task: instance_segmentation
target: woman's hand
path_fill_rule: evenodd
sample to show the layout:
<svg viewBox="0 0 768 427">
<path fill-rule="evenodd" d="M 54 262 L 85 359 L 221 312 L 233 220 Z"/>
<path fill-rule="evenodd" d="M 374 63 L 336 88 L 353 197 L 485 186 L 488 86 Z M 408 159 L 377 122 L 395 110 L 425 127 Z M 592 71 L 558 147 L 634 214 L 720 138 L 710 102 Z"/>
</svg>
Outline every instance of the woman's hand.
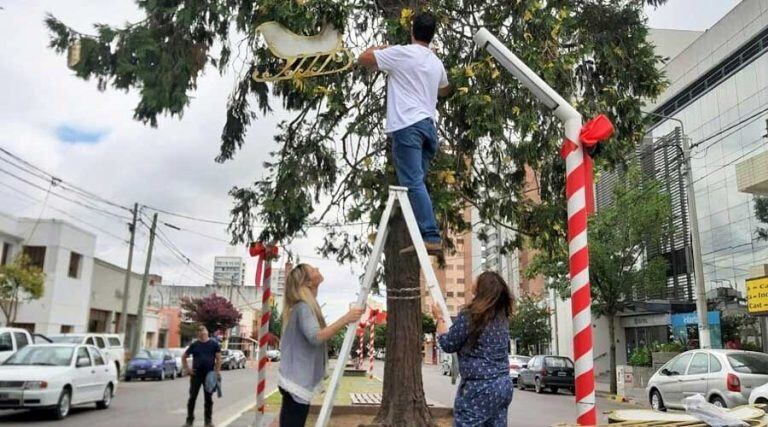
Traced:
<svg viewBox="0 0 768 427">
<path fill-rule="evenodd" d="M 358 322 L 362 316 L 364 312 L 364 308 L 359 307 L 352 305 L 349 311 L 345 314 L 344 318 L 346 324 Z"/>
<path fill-rule="evenodd" d="M 431 305 L 431 311 L 433 319 L 437 322 L 443 319 L 442 311 L 440 307 L 436 304 Z"/>
</svg>

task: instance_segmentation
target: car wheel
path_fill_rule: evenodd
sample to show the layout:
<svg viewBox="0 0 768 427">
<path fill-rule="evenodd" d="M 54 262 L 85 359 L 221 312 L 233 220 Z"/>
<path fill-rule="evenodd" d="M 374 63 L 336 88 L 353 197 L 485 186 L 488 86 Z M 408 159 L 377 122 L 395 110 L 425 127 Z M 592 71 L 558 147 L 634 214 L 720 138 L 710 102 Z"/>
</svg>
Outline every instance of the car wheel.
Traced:
<svg viewBox="0 0 768 427">
<path fill-rule="evenodd" d="M 662 397 L 659 391 L 654 389 L 650 395 L 650 405 L 653 410 L 658 411 L 665 412 L 666 410 Z"/>
<path fill-rule="evenodd" d="M 521 377 L 519 377 L 517 381 L 517 388 L 522 391 L 526 389 L 525 388 Z"/>
<path fill-rule="evenodd" d="M 174 366 L 174 368 L 171 375 L 171 380 L 175 380 L 177 376 L 176 368 Z"/>
<path fill-rule="evenodd" d="M 57 405 L 53 411 L 53 417 L 58 420 L 66 418 L 70 411 L 71 407 L 71 391 L 68 389 L 64 389 L 61 394 L 59 399 Z"/>
<path fill-rule="evenodd" d="M 112 399 L 113 395 L 112 388 L 111 384 L 105 388 L 101 401 L 96 402 L 96 407 L 99 409 L 106 409 L 110 406 Z"/>
<path fill-rule="evenodd" d="M 541 379 L 536 377 L 534 386 L 536 394 L 537 393 L 540 394 L 544 392 L 544 388 L 541 384 Z"/>
<path fill-rule="evenodd" d="M 159 381 L 164 381 L 165 379 L 165 371 L 163 368 L 163 371 L 162 369 L 159 377 Z"/>
<path fill-rule="evenodd" d="M 124 379 L 125 382 L 129 382 L 133 379 L 131 377 L 127 376 L 125 376 Z"/>
<path fill-rule="evenodd" d="M 711 403 L 715 406 L 721 408 L 727 408 L 727 406 L 724 400 L 724 399 L 719 396 L 714 396 L 710 398 L 710 403 Z"/>
</svg>

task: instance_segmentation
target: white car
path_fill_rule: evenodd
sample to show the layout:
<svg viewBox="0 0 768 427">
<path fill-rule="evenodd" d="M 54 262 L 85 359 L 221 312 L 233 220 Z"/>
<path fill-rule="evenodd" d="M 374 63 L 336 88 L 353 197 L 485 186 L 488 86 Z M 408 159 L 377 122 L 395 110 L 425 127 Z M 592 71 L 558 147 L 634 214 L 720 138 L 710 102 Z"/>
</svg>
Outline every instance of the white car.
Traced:
<svg viewBox="0 0 768 427">
<path fill-rule="evenodd" d="M 33 339 L 27 330 L 16 328 L 4 327 L 0 329 L 0 363 L 4 361 L 21 348 L 33 343 Z"/>
<path fill-rule="evenodd" d="M 55 419 L 63 419 L 68 415 L 72 406 L 95 403 L 97 408 L 104 409 L 109 407 L 115 394 L 118 383 L 117 374 L 114 364 L 108 362 L 103 355 L 96 347 L 72 344 L 35 344 L 21 349 L 0 365 L 0 409 L 17 409 L 48 410 Z"/>
<path fill-rule="evenodd" d="M 275 349 L 271 350 L 267 350 L 266 354 L 267 358 L 271 361 L 279 361 L 280 359 L 281 354 L 279 350 Z"/>
<path fill-rule="evenodd" d="M 754 389 L 751 393 L 749 397 L 749 404 L 768 404 L 768 383 L 765 384 Z"/>
<path fill-rule="evenodd" d="M 125 350 L 120 336 L 116 334 L 90 333 L 73 333 L 71 334 L 61 334 L 48 337 L 53 343 L 67 343 L 89 345 L 93 345 L 100 349 L 104 356 L 114 363 L 118 373 L 120 373 L 125 359 Z"/>
</svg>

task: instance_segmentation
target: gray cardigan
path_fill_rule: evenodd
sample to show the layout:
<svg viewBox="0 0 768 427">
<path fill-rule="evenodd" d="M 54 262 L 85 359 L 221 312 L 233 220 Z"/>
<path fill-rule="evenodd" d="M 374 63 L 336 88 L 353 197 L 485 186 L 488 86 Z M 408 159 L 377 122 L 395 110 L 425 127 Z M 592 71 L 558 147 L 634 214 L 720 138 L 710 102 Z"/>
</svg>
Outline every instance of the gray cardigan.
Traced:
<svg viewBox="0 0 768 427">
<path fill-rule="evenodd" d="M 319 322 L 309 306 L 304 302 L 299 302 L 293 308 L 287 323 L 284 327 L 280 345 L 281 355 L 281 361 L 279 369 L 279 387 L 290 393 L 298 403 L 309 404 L 313 398 L 321 389 L 327 362 L 327 351 L 325 342 L 319 341 L 317 335 L 320 330 Z"/>
</svg>

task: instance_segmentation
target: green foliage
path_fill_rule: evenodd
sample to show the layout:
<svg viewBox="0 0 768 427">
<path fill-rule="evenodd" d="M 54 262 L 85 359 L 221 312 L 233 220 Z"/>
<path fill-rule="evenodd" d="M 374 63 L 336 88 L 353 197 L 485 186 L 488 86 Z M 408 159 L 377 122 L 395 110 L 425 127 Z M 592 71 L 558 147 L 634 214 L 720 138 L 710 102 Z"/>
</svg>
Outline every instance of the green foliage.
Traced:
<svg viewBox="0 0 768 427">
<path fill-rule="evenodd" d="M 378 350 L 379 349 L 386 349 L 387 326 L 385 323 L 380 325 L 375 325 L 375 329 L 374 348 Z"/>
<path fill-rule="evenodd" d="M 654 352 L 660 352 L 677 353 L 685 351 L 685 347 L 682 343 L 675 341 L 664 343 L 658 343 L 652 346 L 651 351 Z"/>
<path fill-rule="evenodd" d="M 45 275 L 41 269 L 30 264 L 30 259 L 23 255 L 16 258 L 13 262 L 0 266 L 0 307 L 6 319 L 6 324 L 13 324 L 16 318 L 19 302 L 29 301 L 38 299 L 43 296 L 44 289 Z"/>
<path fill-rule="evenodd" d="M 436 331 L 436 324 L 433 318 L 429 315 L 425 313 L 422 313 L 422 334 L 434 334 Z"/>
<path fill-rule="evenodd" d="M 328 350 L 331 355 L 338 356 L 338 355 L 343 344 L 344 336 L 346 331 L 347 330 L 343 329 L 338 332 L 332 337 L 328 340 L 327 345 Z"/>
<path fill-rule="evenodd" d="M 749 314 L 746 313 L 742 314 L 736 314 L 724 315 L 721 319 L 721 336 L 723 342 L 734 341 L 741 341 L 742 336 L 751 332 L 756 332 L 759 334 L 758 318 Z"/>
<path fill-rule="evenodd" d="M 272 305 L 271 310 L 269 330 L 270 333 L 279 338 L 281 337 L 282 329 L 282 316 L 276 305 Z"/>
<path fill-rule="evenodd" d="M 755 197 L 755 205 L 754 209 L 757 220 L 767 225 L 763 227 L 758 227 L 756 231 L 758 239 L 763 240 L 768 240 L 768 197 Z"/>
<path fill-rule="evenodd" d="M 614 189 L 615 199 L 614 204 L 599 211 L 589 219 L 590 278 L 594 312 L 598 315 L 617 315 L 635 298 L 656 293 L 665 286 L 666 261 L 660 256 L 649 259 L 645 256 L 649 248 L 658 248 L 669 231 L 668 225 L 671 212 L 669 199 L 655 180 L 643 180 L 638 169 L 632 165 Z M 568 261 L 567 244 L 559 244 L 557 251 L 538 253 L 525 273 L 529 277 L 544 274 L 555 278 L 552 285 L 564 297 L 570 296 L 570 287 L 567 278 Z"/>
<path fill-rule="evenodd" d="M 551 330 L 549 322 L 550 313 L 546 306 L 540 306 L 540 299 L 534 297 L 529 295 L 525 295 L 520 299 L 510 320 L 510 334 L 512 338 L 518 340 L 518 346 L 517 350 L 518 354 L 527 355 L 532 355 L 532 352 L 536 352 L 541 345 L 549 342 L 551 338 Z"/>
<path fill-rule="evenodd" d="M 276 20 L 299 34 L 314 34 L 328 21 L 344 31 L 345 44 L 356 53 L 371 45 L 408 42 L 408 22 L 400 13 L 414 2 L 342 0 L 284 1 L 280 0 L 190 1 L 163 2 L 144 0 L 138 2 L 147 19 L 121 27 L 98 25 L 93 35 L 79 34 L 50 15 L 47 19 L 53 49 L 62 53 L 75 38 L 81 41 L 82 59 L 74 68 L 77 77 L 96 80 L 100 89 L 138 90 L 140 98 L 133 117 L 156 126 L 158 114 L 180 116 L 190 101 L 199 75 L 208 67 L 239 70 L 227 108 L 218 161 L 230 160 L 242 145 L 249 127 L 277 102 L 294 115 L 281 123 L 276 139 L 280 147 L 266 166 L 266 174 L 251 186 L 231 189 L 235 204 L 231 229 L 234 243 L 255 240 L 253 222 L 267 223 L 259 239 L 285 241 L 304 232 L 308 225 L 335 220 L 376 224 L 393 170 L 386 157 L 388 142 L 384 132 L 384 75 L 359 69 L 305 80 L 290 80 L 268 85 L 251 80 L 252 71 L 276 70 L 279 65 L 255 30 L 263 22 Z M 535 245 L 553 252 L 565 239 L 564 165 L 558 154 L 563 126 L 484 51 L 476 48 L 470 36 L 481 27 L 487 27 L 588 118 L 602 112 L 613 119 L 619 136 L 605 145 L 599 166 L 620 164 L 642 136 L 646 120 L 641 112 L 645 99 L 654 99 L 666 84 L 656 66 L 660 60 L 647 38 L 643 6 L 663 4 L 663 0 L 609 2 L 592 0 L 490 2 L 486 0 L 432 0 L 418 4 L 436 14 L 443 23 L 435 42 L 453 85 L 460 89 L 439 105 L 442 147 L 428 179 L 442 230 L 464 231 L 469 227 L 460 208 L 468 204 L 476 206 L 483 222 L 503 224 L 520 232 L 507 246 L 519 245 L 521 236 L 536 236 Z M 343 262 L 369 255 L 368 230 L 359 234 L 331 227 L 321 250 Z M 540 204 L 527 197 L 523 164 L 538 172 Z M 317 210 L 320 200 L 330 203 L 330 209 Z"/>
<path fill-rule="evenodd" d="M 651 349 L 646 346 L 638 346 L 631 352 L 629 357 L 628 364 L 631 366 L 651 366 L 652 362 Z"/>
</svg>

